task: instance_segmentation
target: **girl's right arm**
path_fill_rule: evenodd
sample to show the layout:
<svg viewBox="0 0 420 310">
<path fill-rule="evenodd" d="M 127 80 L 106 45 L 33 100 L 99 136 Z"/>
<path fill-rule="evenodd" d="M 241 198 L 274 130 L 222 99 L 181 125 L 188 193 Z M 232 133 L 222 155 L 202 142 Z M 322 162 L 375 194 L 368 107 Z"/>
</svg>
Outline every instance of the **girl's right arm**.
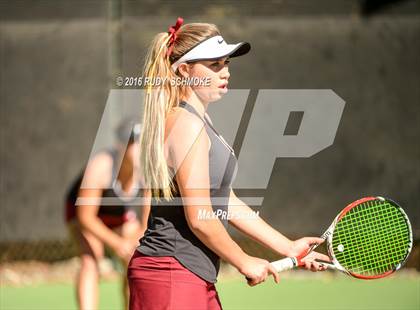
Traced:
<svg viewBox="0 0 420 310">
<path fill-rule="evenodd" d="M 131 241 L 123 238 L 107 227 L 98 217 L 98 212 L 100 205 L 103 191 L 107 186 L 111 177 L 110 173 L 112 165 L 112 158 L 107 154 L 98 154 L 91 160 L 89 162 L 86 169 L 81 187 L 79 191 L 78 198 L 82 198 L 82 204 L 77 206 L 76 207 L 76 211 L 77 217 L 82 229 L 90 232 L 96 237 L 114 250 L 116 254 L 122 258 L 130 258 L 135 246 L 135 244 Z M 83 204 L 83 199 L 87 202 Z"/>
<path fill-rule="evenodd" d="M 210 196 L 209 160 L 208 156 L 209 146 L 209 139 L 201 121 L 195 116 L 186 112 L 180 112 L 175 121 L 168 120 L 170 136 L 167 140 L 171 163 L 176 168 L 176 179 L 184 205 L 184 212 L 190 229 L 203 243 L 220 257 L 237 268 L 240 272 L 248 278 L 249 285 L 255 285 L 264 281 L 271 273 L 277 283 L 279 279 L 278 274 L 268 261 L 247 255 L 230 236 L 221 222 L 217 217 L 200 218 L 199 214 L 211 214 L 213 211 Z"/>
</svg>

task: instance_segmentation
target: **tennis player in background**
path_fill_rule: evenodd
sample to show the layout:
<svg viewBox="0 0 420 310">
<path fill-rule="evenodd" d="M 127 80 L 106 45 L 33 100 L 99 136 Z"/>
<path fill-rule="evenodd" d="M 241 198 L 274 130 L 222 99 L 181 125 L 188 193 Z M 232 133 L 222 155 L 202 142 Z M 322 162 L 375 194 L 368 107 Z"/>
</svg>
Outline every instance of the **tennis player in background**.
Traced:
<svg viewBox="0 0 420 310">
<path fill-rule="evenodd" d="M 89 162 L 85 170 L 78 177 L 69 190 L 66 199 L 66 221 L 72 237 L 78 246 L 81 265 L 76 282 L 76 290 L 79 309 L 84 310 L 93 310 L 98 308 L 99 264 L 104 256 L 104 246 L 108 246 L 121 260 L 122 264 L 126 267 L 142 233 L 137 215 L 130 202 L 138 196 L 140 179 L 138 171 L 138 163 L 140 124 L 135 125 L 133 130 L 133 123 L 125 120 L 116 129 L 117 143 L 114 147 L 98 152 Z M 128 288 L 125 273 L 123 279 L 123 294 L 126 307 L 128 309 Z M 87 204 L 75 205 L 78 198 L 90 200 Z M 126 137 L 130 137 L 127 146 Z M 82 180 L 85 188 L 81 188 Z"/>
<path fill-rule="evenodd" d="M 193 23 L 181 26 L 183 21 L 180 17 L 175 26 L 170 27 L 169 32 L 157 34 L 150 47 L 146 60 L 143 77 L 166 80 L 181 78 L 207 79 L 211 82 L 205 86 L 167 84 L 147 88 L 144 105 L 143 128 L 140 141 L 141 167 L 145 180 L 145 206 L 141 209 L 142 218 L 148 218 L 148 226 L 128 266 L 131 310 L 178 309 L 222 309 L 215 286 L 221 258 L 232 265 L 248 279 L 248 284 L 252 286 L 264 282 L 271 274 L 277 283 L 280 277 L 267 260 L 248 255 L 235 243 L 226 230 L 228 223 L 246 235 L 280 255 L 295 256 L 322 242 L 320 238 L 308 237 L 293 241 L 288 239 L 258 216 L 250 219 L 233 216 L 230 220 L 217 216 L 200 218 L 200 214 L 253 213 L 252 209 L 236 196 L 231 188 L 237 169 L 237 161 L 234 151 L 213 126 L 210 117 L 206 112 L 208 105 L 220 99 L 228 90 L 227 86 L 230 78 L 229 65 L 230 59 L 246 54 L 250 49 L 250 43 L 227 44 L 215 24 Z M 313 259 L 317 258 L 329 261 L 328 256 L 313 252 L 305 258 L 305 267 L 311 271 L 326 270 Z"/>
</svg>

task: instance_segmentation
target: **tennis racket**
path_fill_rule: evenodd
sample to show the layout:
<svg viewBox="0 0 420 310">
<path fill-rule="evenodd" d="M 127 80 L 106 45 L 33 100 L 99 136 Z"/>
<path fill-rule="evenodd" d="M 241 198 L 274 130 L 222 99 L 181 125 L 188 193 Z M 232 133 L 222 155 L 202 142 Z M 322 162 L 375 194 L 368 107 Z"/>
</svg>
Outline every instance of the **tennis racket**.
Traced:
<svg viewBox="0 0 420 310">
<path fill-rule="evenodd" d="M 328 267 L 360 279 L 375 279 L 387 276 L 401 268 L 407 259 L 412 249 L 413 239 L 411 227 L 408 217 L 402 208 L 392 200 L 381 197 L 366 197 L 351 203 L 339 213 L 325 233 L 320 237 L 326 241 L 328 253 L 332 263 L 317 260 Z M 319 245 L 314 245 L 306 252 L 296 257 L 290 257 L 270 263 L 280 272 L 304 265 L 301 260 Z"/>
</svg>

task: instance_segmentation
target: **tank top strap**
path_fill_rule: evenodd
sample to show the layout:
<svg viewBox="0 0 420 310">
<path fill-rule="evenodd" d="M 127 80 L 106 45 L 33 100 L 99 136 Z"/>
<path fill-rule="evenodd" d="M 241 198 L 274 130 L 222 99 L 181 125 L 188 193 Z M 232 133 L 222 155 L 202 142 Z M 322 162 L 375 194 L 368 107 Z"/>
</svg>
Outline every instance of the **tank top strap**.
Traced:
<svg viewBox="0 0 420 310">
<path fill-rule="evenodd" d="M 185 109 L 194 114 L 198 117 L 206 124 L 207 124 L 206 120 L 201 116 L 193 106 L 184 101 L 181 101 L 179 104 L 179 106 Z"/>
<path fill-rule="evenodd" d="M 209 120 L 208 119 L 206 115 L 204 115 L 204 118 L 199 115 L 199 114 L 193 106 L 184 101 L 181 101 L 179 105 L 180 107 L 184 108 L 194 114 L 201 119 L 204 123 L 204 124 L 208 126 L 218 138 L 227 148 L 232 154 L 236 154 L 235 153 L 233 149 L 224 139 L 213 126 Z"/>
</svg>

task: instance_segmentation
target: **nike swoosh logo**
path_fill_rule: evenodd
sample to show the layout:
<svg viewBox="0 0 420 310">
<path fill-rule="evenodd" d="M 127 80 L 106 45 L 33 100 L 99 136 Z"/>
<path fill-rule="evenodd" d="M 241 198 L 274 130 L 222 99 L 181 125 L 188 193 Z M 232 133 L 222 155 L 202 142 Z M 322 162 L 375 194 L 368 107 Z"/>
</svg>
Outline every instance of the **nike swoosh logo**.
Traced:
<svg viewBox="0 0 420 310">
<path fill-rule="evenodd" d="M 223 39 L 221 40 L 217 40 L 219 44 L 223 43 L 224 40 Z"/>
</svg>

